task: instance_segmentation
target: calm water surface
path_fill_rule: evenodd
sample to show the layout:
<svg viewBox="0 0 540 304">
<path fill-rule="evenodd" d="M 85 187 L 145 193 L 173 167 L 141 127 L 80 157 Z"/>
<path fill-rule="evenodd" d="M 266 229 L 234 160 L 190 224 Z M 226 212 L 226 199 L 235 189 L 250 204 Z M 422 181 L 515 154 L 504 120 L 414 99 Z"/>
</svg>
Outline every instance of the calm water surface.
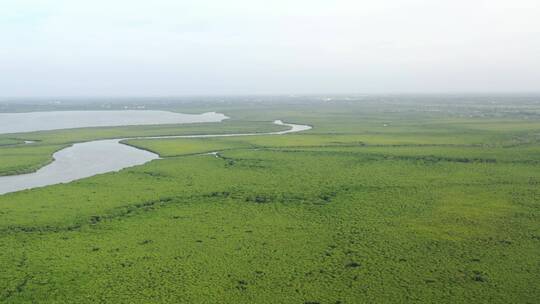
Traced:
<svg viewBox="0 0 540 304">
<path fill-rule="evenodd" d="M 91 127 L 117 126 L 138 125 L 169 124 L 210 122 L 220 122 L 228 117 L 220 113 L 211 112 L 200 114 L 184 114 L 165 111 L 129 110 L 124 111 L 64 111 L 42 112 L 18 113 L 0 113 L 0 134 L 15 133 L 61 129 Z"/>
<path fill-rule="evenodd" d="M 143 164 L 160 157 L 156 154 L 119 143 L 125 139 L 114 139 L 110 140 L 99 140 L 77 144 L 59 151 L 53 155 L 55 161 L 33 173 L 9 176 L 0 176 L 0 195 L 12 192 L 68 182 L 104 173 L 118 171 L 125 168 Z M 306 125 L 290 124 L 278 120 L 273 123 L 280 125 L 288 126 L 290 129 L 284 131 L 265 133 L 221 134 L 145 137 L 149 139 L 166 138 L 193 138 L 216 137 L 246 136 L 261 135 L 279 135 L 308 130 L 312 128 Z"/>
<path fill-rule="evenodd" d="M 0 194 L 50 185 L 68 182 L 103 173 L 117 171 L 127 167 L 143 164 L 159 157 L 155 154 L 150 152 L 130 147 L 119 143 L 119 140 L 102 140 L 75 144 L 72 146 L 59 151 L 53 155 L 55 161 L 33 173 L 9 176 L 0 176 Z"/>
</svg>

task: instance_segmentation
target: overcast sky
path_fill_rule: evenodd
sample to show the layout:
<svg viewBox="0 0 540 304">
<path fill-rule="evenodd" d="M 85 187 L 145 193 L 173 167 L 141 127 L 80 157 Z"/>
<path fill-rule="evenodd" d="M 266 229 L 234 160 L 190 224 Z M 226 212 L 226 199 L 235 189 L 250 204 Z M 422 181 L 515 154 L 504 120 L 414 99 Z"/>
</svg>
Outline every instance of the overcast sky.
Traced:
<svg viewBox="0 0 540 304">
<path fill-rule="evenodd" d="M 213 94 L 367 93 L 428 92 L 479 92 L 540 91 L 540 0 L 189 0 L 0 0 L 0 96 L 87 96 L 120 95 L 135 96 Z"/>
</svg>

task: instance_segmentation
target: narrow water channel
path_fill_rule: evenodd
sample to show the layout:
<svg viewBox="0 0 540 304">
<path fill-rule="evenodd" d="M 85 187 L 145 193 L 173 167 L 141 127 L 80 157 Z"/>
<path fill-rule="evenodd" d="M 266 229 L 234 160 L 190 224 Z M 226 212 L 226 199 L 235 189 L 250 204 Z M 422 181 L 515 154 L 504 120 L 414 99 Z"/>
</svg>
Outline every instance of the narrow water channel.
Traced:
<svg viewBox="0 0 540 304">
<path fill-rule="evenodd" d="M 118 171 L 125 168 L 144 164 L 160 157 L 156 154 L 120 143 L 129 138 L 100 140 L 75 144 L 59 151 L 53 155 L 54 161 L 33 173 L 0 177 L 0 195 L 12 192 L 68 182 L 104 173 Z M 305 125 L 291 124 L 276 120 L 275 124 L 287 126 L 291 128 L 284 131 L 264 133 L 222 134 L 191 135 L 177 136 L 137 137 L 149 139 L 172 138 L 198 138 L 244 136 L 265 135 L 279 135 L 308 130 L 312 127 Z"/>
</svg>

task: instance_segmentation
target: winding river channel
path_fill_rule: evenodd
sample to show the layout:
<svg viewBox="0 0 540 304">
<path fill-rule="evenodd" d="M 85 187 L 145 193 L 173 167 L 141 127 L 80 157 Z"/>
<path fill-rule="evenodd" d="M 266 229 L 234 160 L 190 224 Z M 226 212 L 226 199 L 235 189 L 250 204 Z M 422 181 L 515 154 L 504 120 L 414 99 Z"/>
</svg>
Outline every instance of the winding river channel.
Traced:
<svg viewBox="0 0 540 304">
<path fill-rule="evenodd" d="M 120 143 L 124 140 L 129 139 L 197 138 L 221 137 L 264 135 L 278 135 L 309 130 L 312 126 L 286 123 L 276 119 L 275 124 L 287 126 L 291 128 L 285 131 L 262 133 L 215 134 L 173 136 L 136 137 L 100 140 L 78 143 L 54 153 L 54 161 L 33 173 L 0 177 L 0 195 L 12 192 L 68 182 L 104 173 L 118 171 L 122 169 L 146 163 L 159 158 L 157 154 Z M 170 123 L 219 122 L 227 118 L 225 115 L 217 113 L 200 114 L 199 120 L 193 115 L 187 115 L 187 122 L 184 116 L 178 120 L 166 120 Z M 151 124 L 149 120 L 142 119 L 143 123 L 128 121 L 123 122 L 129 124 Z M 91 124 L 83 126 L 96 126 Z M 105 123 L 98 126 L 108 125 Z M 159 121 L 154 123 L 163 123 Z"/>
</svg>

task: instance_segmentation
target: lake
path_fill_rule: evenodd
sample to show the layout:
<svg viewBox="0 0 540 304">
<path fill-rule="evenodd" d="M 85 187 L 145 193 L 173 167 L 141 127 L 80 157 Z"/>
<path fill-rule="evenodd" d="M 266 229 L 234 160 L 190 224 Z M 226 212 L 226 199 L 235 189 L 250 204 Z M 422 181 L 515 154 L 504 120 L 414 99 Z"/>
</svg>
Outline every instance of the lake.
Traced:
<svg viewBox="0 0 540 304">
<path fill-rule="evenodd" d="M 165 111 L 129 110 L 123 111 L 64 111 L 42 112 L 16 113 L 0 113 L 0 134 L 16 133 L 38 131 L 63 129 L 93 127 L 140 125 L 173 124 L 186 123 L 220 122 L 228 118 L 225 114 L 211 112 L 200 114 L 184 114 Z"/>
</svg>

